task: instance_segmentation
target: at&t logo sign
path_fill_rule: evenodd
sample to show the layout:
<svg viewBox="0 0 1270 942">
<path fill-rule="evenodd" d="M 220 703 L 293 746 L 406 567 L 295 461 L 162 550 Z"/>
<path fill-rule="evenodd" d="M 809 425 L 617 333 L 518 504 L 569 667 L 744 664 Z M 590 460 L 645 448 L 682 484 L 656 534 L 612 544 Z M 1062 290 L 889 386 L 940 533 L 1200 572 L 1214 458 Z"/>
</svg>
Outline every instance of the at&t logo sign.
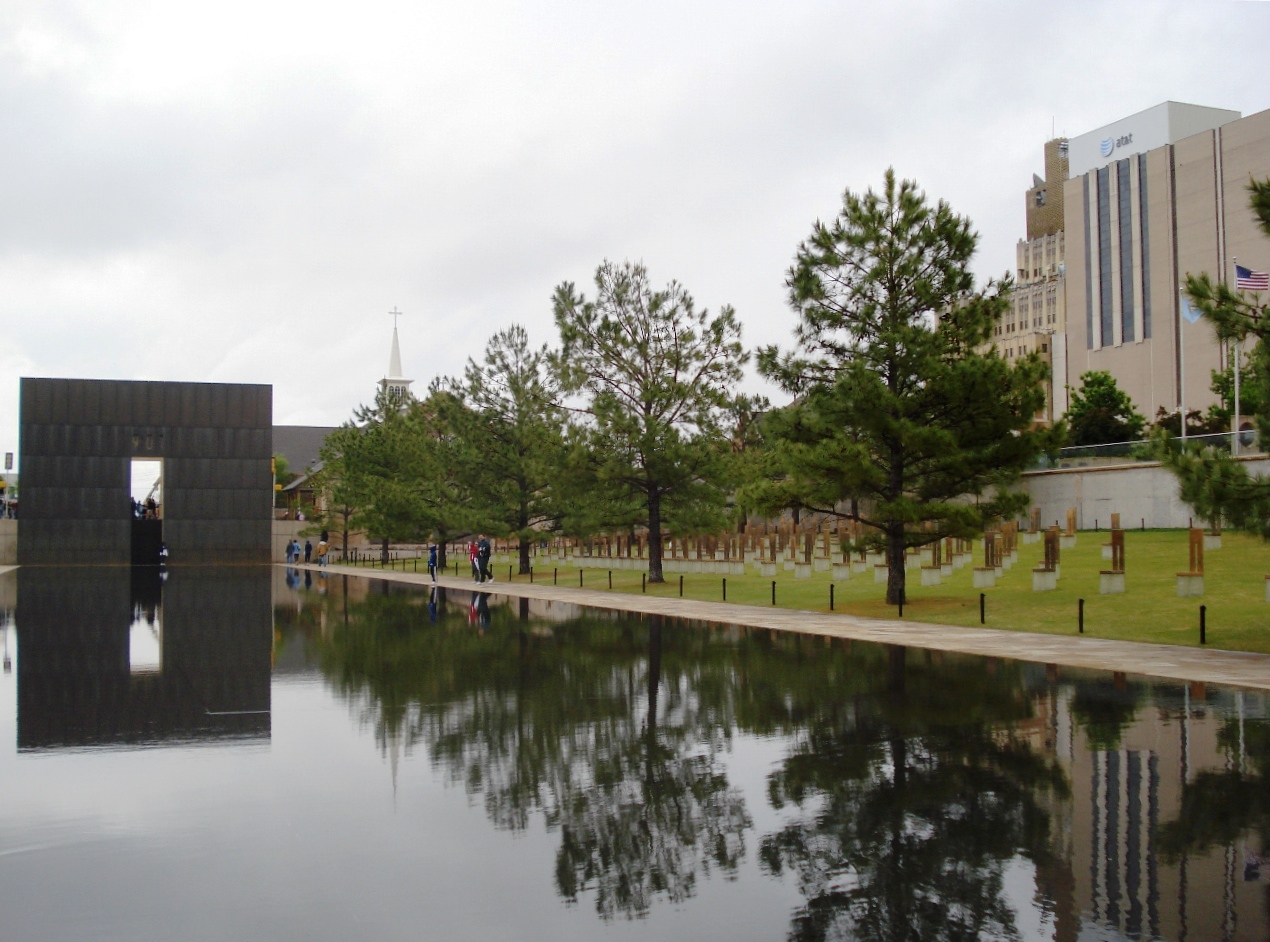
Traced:
<svg viewBox="0 0 1270 942">
<path fill-rule="evenodd" d="M 1126 146 L 1131 145 L 1133 140 L 1133 134 L 1128 134 L 1115 138 L 1109 137 L 1105 138 L 1100 141 L 1100 151 L 1102 158 L 1110 157 L 1115 149 Z"/>
</svg>

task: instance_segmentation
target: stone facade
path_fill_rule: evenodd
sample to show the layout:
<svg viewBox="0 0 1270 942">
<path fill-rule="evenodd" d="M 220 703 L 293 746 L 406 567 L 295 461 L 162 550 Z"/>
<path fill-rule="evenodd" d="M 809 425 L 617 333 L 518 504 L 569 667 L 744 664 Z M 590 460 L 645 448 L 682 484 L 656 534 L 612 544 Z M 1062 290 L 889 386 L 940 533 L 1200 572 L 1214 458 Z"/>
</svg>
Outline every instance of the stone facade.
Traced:
<svg viewBox="0 0 1270 942">
<path fill-rule="evenodd" d="M 1034 175 L 1033 185 L 1026 193 L 1026 239 L 1019 240 L 1016 249 L 1015 286 L 1011 296 L 1012 308 L 994 331 L 993 344 L 1001 355 L 1011 361 L 1035 352 L 1050 366 L 1051 375 L 1060 377 L 1059 383 L 1046 383 L 1046 407 L 1037 419 L 1051 423 L 1067 409 L 1066 390 L 1061 379 L 1066 373 L 1065 329 L 1066 325 L 1064 205 L 1064 185 L 1068 172 L 1067 139 L 1057 138 L 1045 144 L 1045 180 Z"/>
</svg>

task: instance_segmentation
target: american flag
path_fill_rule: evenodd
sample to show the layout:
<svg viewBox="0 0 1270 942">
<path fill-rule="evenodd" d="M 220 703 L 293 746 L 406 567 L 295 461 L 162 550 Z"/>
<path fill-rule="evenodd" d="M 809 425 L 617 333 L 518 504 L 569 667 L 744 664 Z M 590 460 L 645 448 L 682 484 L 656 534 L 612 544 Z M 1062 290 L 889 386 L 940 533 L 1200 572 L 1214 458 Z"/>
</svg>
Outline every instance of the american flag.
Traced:
<svg viewBox="0 0 1270 942">
<path fill-rule="evenodd" d="M 1235 268 L 1236 276 L 1236 290 L 1265 291 L 1270 290 L 1270 273 L 1253 270 L 1236 264 Z"/>
</svg>

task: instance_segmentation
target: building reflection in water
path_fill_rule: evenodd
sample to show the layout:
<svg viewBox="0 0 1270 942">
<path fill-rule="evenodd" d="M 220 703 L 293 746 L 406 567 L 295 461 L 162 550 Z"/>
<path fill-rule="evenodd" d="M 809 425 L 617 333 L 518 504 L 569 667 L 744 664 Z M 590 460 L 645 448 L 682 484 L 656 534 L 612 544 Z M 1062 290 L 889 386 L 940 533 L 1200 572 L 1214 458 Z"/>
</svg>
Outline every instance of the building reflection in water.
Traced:
<svg viewBox="0 0 1270 942">
<path fill-rule="evenodd" d="M 22 643 L 18 664 L 18 749 L 36 750 L 72 747 L 149 745 L 242 737 L 267 738 L 270 733 L 270 570 L 265 567 L 175 569 L 165 581 L 156 567 L 69 567 L 53 570 L 26 566 L 18 571 L 16 622 Z"/>
<path fill-rule="evenodd" d="M 1266 697 L 1261 693 L 1085 674 L 1069 677 L 1034 696 L 1037 720 L 1033 728 L 1035 747 L 1053 752 L 1069 773 L 1072 796 L 1051 809 L 1057 868 L 1039 873 L 1045 893 L 1071 902 L 1057 912 L 1055 942 L 1089 938 L 1195 940 L 1265 939 L 1270 933 L 1267 905 L 1270 895 L 1261 875 L 1266 784 L 1255 744 L 1266 742 Z"/>
</svg>

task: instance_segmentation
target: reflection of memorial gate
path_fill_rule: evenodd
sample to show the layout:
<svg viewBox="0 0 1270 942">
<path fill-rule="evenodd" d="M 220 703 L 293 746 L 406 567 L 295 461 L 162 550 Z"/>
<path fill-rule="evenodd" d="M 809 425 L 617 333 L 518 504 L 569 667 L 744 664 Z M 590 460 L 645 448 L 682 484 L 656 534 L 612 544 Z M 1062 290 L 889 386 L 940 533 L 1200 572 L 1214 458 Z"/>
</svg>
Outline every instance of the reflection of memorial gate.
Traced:
<svg viewBox="0 0 1270 942">
<path fill-rule="evenodd" d="M 21 564 L 90 563 L 128 564 L 132 559 L 133 532 L 130 490 L 130 462 L 137 457 L 163 459 L 162 539 L 169 547 L 171 563 L 270 561 L 272 408 L 270 386 L 23 378 L 21 382 L 21 453 L 22 517 L 18 537 L 18 557 Z M 139 538 L 152 541 L 155 535 L 147 529 Z"/>
<path fill-rule="evenodd" d="M 158 519 L 133 519 L 131 525 L 131 561 L 133 565 L 155 565 L 159 563 L 160 549 L 163 541 L 162 530 L 162 521 Z"/>
<path fill-rule="evenodd" d="M 245 737 L 266 737 L 270 735 L 272 633 L 269 568 L 261 567 L 182 567 L 161 583 L 158 570 L 84 567 L 57 569 L 24 567 L 18 571 L 17 624 L 22 646 L 18 664 L 18 748 L 24 750 L 90 746 L 119 746 Z M 152 618 L 159 626 L 154 635 L 159 649 L 140 663 L 135 634 Z"/>
</svg>

